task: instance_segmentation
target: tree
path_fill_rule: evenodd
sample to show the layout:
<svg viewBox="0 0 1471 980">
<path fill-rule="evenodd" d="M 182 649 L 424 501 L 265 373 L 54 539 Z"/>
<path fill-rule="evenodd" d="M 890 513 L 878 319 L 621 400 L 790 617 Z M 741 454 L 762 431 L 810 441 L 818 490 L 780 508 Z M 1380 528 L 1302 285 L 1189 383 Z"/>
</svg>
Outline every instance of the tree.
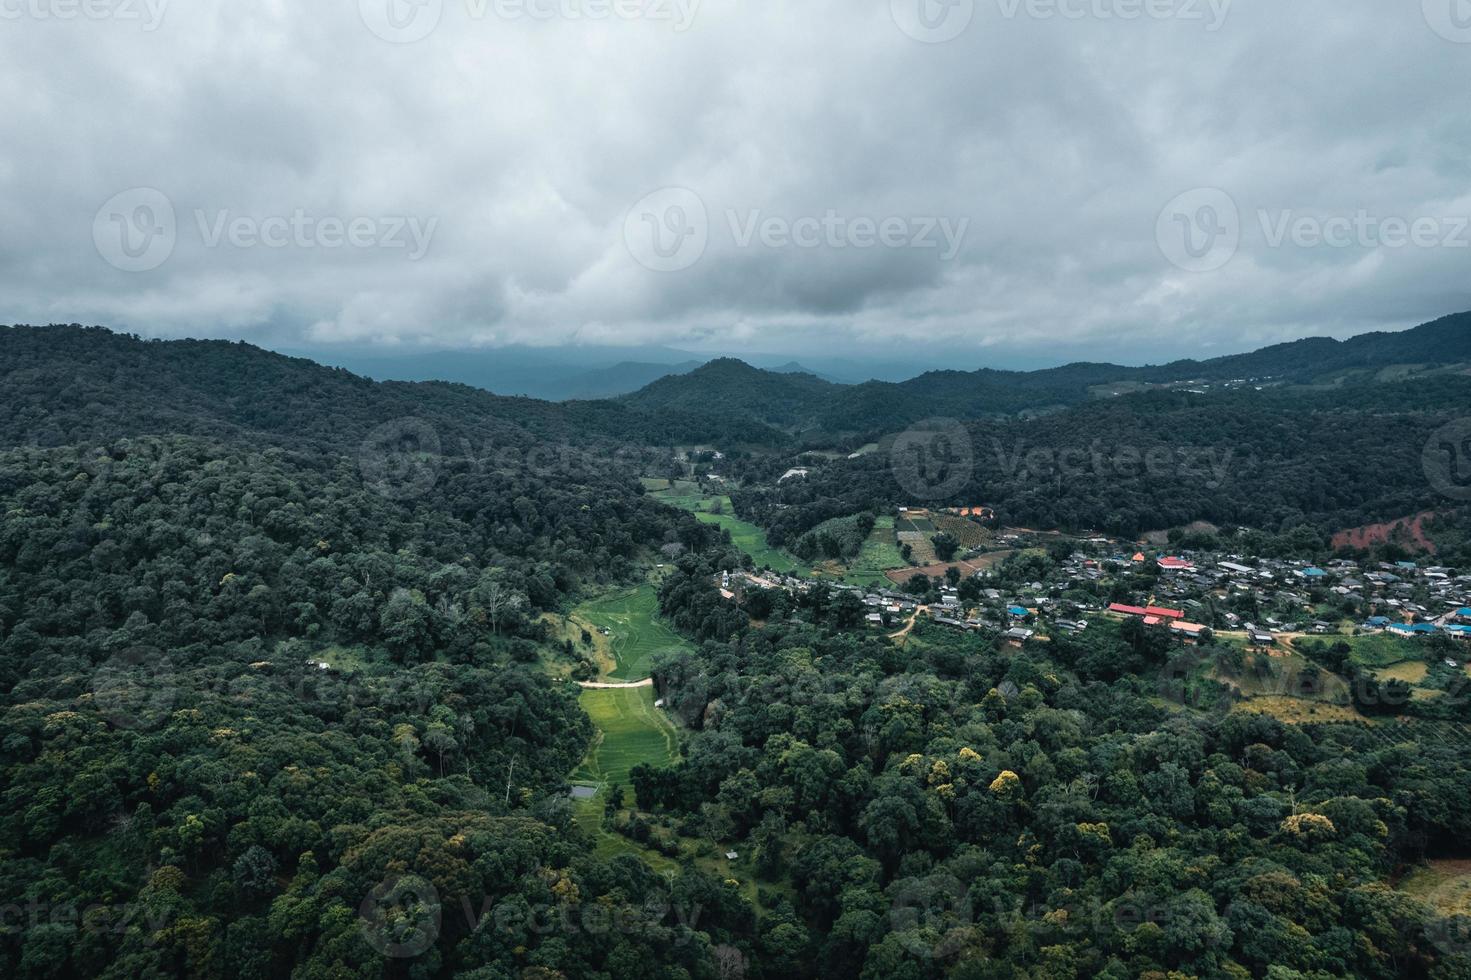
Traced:
<svg viewBox="0 0 1471 980">
<path fill-rule="evenodd" d="M 961 543 L 958 538 L 948 532 L 941 532 L 931 538 L 937 557 L 944 562 L 949 562 L 954 558 L 960 547 Z"/>
</svg>

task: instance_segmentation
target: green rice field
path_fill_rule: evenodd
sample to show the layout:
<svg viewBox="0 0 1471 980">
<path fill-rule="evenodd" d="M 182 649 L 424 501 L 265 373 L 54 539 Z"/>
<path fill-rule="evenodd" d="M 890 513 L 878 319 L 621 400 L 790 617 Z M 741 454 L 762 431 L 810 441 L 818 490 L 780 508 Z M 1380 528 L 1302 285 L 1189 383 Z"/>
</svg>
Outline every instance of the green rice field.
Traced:
<svg viewBox="0 0 1471 980">
<path fill-rule="evenodd" d="M 634 589 L 605 596 L 580 604 L 573 612 L 573 621 L 584 623 L 595 635 L 600 650 L 611 663 L 603 679 L 614 681 L 638 681 L 649 677 L 654 656 L 664 651 L 686 649 L 687 642 L 657 617 L 657 597 L 654 587 L 646 584 Z M 610 631 L 606 638 L 601 635 L 602 628 Z"/>
</svg>

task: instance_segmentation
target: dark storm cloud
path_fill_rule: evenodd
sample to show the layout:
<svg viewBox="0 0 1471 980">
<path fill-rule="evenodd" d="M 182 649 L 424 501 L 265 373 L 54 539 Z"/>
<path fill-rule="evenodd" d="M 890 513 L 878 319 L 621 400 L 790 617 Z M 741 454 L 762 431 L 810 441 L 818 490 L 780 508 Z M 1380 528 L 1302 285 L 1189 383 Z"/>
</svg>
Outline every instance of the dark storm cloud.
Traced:
<svg viewBox="0 0 1471 980">
<path fill-rule="evenodd" d="M 1470 305 L 1471 232 L 1456 232 L 1471 211 L 1471 103 L 1460 96 L 1471 73 L 1471 36 L 1448 0 L 1366 5 L 1190 0 L 842 0 L 763 5 L 720 0 L 372 0 L 244 5 L 100 0 L 89 7 L 60 0 L 0 0 L 0 73 L 13 97 L 0 112 L 0 207 L 6 216 L 0 273 L 7 321 L 83 320 L 149 333 L 241 336 L 271 343 L 426 344 L 702 342 L 801 352 L 909 339 L 995 349 L 1099 353 L 1138 361 L 1158 352 L 1215 354 L 1294 336 L 1406 325 Z"/>
</svg>

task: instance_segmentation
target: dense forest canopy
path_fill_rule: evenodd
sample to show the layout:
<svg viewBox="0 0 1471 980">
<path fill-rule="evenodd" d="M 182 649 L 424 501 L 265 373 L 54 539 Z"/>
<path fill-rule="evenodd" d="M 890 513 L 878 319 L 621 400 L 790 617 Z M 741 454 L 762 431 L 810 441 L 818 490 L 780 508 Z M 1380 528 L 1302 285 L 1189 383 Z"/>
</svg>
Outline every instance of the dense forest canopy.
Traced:
<svg viewBox="0 0 1471 980">
<path fill-rule="evenodd" d="M 1243 711 L 1201 658 L 1260 684 L 1286 683 L 1271 661 L 1214 640 L 1188 651 L 1131 620 L 1031 641 L 913 622 L 906 631 L 866 630 L 864 603 L 848 589 L 750 589 L 736 605 L 720 583 L 754 562 L 722 525 L 657 502 L 639 479 L 671 469 L 680 447 L 721 453 L 737 510 L 805 559 L 844 559 L 861 552 L 880 515 L 926 491 L 925 503 L 993 504 L 1012 521 L 1131 534 L 1203 520 L 1252 528 L 1252 544 L 1325 555 L 1330 530 L 1440 507 L 1447 515 L 1445 562 L 1467 553 L 1464 521 L 1426 479 L 1421 458 L 1431 434 L 1471 411 L 1471 379 L 1459 374 L 1069 399 L 1066 411 L 1019 415 L 1052 380 L 926 376 L 951 401 L 949 457 L 902 464 L 892 428 L 877 451 L 850 453 L 846 433 L 812 456 L 805 399 L 850 398 L 856 390 L 798 376 L 760 421 L 684 398 L 675 377 L 641 398 L 553 405 L 441 384 L 380 384 L 240 344 L 147 342 L 91 328 L 0 329 L 0 881 L 0 976 L 205 977 L 709 978 L 1471 977 L 1471 921 L 1394 887 L 1406 869 L 1427 858 L 1465 858 L 1471 807 L 1464 701 L 1449 696 L 1419 711 L 1297 724 Z M 642 590 L 679 641 L 651 655 L 649 705 L 669 718 L 666 762 L 633 764 L 589 822 L 568 796 L 570 776 L 602 737 L 570 678 L 587 669 L 600 638 L 571 615 L 579 601 L 610 586 Z M 1300 348 L 1190 371 L 1223 376 L 1276 358 L 1299 383 L 1383 355 L 1391 339 L 1350 347 Z M 1023 582 L 1063 555 L 1039 552 L 999 568 L 997 582 Z M 1313 670 L 1348 672 L 1340 648 L 1305 645 Z M 1067 387 L 1116 379 L 1087 366 L 1064 370 Z"/>
</svg>

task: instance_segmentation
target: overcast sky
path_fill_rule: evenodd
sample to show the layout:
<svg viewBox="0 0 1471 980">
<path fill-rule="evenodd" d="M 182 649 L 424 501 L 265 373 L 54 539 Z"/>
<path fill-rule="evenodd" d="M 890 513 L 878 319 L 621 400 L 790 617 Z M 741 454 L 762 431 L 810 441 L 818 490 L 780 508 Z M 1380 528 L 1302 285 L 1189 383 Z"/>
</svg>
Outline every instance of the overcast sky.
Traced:
<svg viewBox="0 0 1471 980">
<path fill-rule="evenodd" d="M 0 321 L 99 323 L 152 336 L 235 336 L 272 346 L 449 347 L 529 343 L 669 344 L 701 350 L 880 355 L 898 344 L 927 353 L 952 345 L 995 362 L 1093 357 L 1133 362 L 1228 353 L 1294 337 L 1403 327 L 1471 306 L 1471 1 L 1413 0 L 1348 4 L 1332 0 L 454 0 L 177 0 L 0 0 L 0 215 Z"/>
</svg>

